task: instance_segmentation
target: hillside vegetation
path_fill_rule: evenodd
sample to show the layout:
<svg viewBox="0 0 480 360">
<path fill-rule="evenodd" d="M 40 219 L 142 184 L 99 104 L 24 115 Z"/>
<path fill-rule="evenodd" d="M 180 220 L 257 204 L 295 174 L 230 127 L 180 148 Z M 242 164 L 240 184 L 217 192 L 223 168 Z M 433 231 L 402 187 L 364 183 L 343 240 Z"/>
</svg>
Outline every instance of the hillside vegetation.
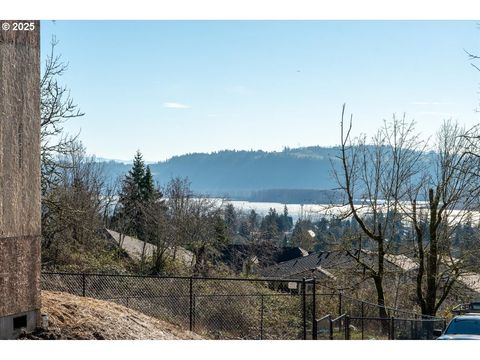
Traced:
<svg viewBox="0 0 480 360">
<path fill-rule="evenodd" d="M 175 156 L 168 160 L 150 165 L 154 178 L 162 184 L 175 177 L 188 177 L 191 182 L 194 191 L 218 195 L 225 193 L 244 196 L 249 195 L 251 191 L 269 189 L 307 189 L 326 190 L 333 189 L 335 185 L 330 176 L 331 160 L 335 161 L 335 148 L 309 147 L 310 148 L 289 149 L 279 152 L 251 151 L 234 151 L 228 150 L 211 153 L 198 153 Z M 107 174 L 113 180 L 127 172 L 132 165 L 112 161 L 103 163 Z"/>
<path fill-rule="evenodd" d="M 339 200 L 340 194 L 331 190 L 338 188 L 336 181 L 332 174 L 332 169 L 338 170 L 340 165 L 338 158 L 339 151 L 338 147 L 329 147 L 314 146 L 292 149 L 287 148 L 279 152 L 226 150 L 210 153 L 197 153 L 175 156 L 165 161 L 149 164 L 155 181 L 164 186 L 170 179 L 177 177 L 189 178 L 193 191 L 218 196 L 228 195 L 233 198 L 254 201 L 268 201 L 285 203 L 320 202 L 327 203 L 332 200 Z M 102 161 L 101 163 L 107 177 L 112 182 L 127 173 L 132 165 L 114 161 Z"/>
</svg>

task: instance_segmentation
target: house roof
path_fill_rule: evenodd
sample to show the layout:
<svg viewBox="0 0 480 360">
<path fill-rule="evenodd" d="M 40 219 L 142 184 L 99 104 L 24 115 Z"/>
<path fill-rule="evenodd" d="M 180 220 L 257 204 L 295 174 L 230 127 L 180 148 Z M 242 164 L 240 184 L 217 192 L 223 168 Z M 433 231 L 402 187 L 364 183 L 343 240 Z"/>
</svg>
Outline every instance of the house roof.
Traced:
<svg viewBox="0 0 480 360">
<path fill-rule="evenodd" d="M 153 256 L 155 249 L 155 245 L 151 244 L 130 236 L 125 235 L 110 229 L 105 229 L 106 236 L 115 241 L 115 243 L 123 249 L 132 259 L 140 260 L 144 249 L 144 254 L 147 258 Z M 187 266 L 191 265 L 193 257 L 193 253 L 189 251 L 182 247 L 177 246 L 176 251 L 176 258 L 183 262 Z M 169 256 L 173 256 L 174 250 L 168 247 L 167 252 Z"/>
<path fill-rule="evenodd" d="M 409 271 L 414 270 L 418 268 L 418 264 L 416 261 L 409 257 L 405 255 L 400 255 L 386 254 L 385 257 L 387 260 L 400 268 L 405 271 Z"/>
<path fill-rule="evenodd" d="M 137 238 L 131 237 L 109 229 L 105 229 L 107 236 L 114 240 L 116 244 L 120 246 L 124 250 L 125 250 L 130 257 L 135 259 L 140 260 L 143 252 L 146 257 L 151 257 L 154 252 L 154 245 L 149 243 L 145 243 Z"/>
<path fill-rule="evenodd" d="M 458 281 L 462 283 L 471 290 L 475 292 L 480 293 L 480 274 L 471 272 L 472 273 L 466 273 L 462 275 L 459 276 Z"/>
<path fill-rule="evenodd" d="M 222 251 L 221 260 L 231 266 L 233 266 L 239 271 L 242 267 L 242 263 L 249 257 L 255 256 L 259 262 L 266 262 L 269 264 L 287 261 L 301 257 L 308 256 L 308 252 L 300 247 L 284 247 L 276 249 L 271 249 L 271 252 L 267 253 L 263 253 L 251 245 L 241 244 L 229 244 Z"/>
<path fill-rule="evenodd" d="M 307 251 L 300 247 L 284 247 L 282 248 L 281 248 L 276 257 L 276 262 L 282 262 L 287 261 L 298 258 L 308 256 L 309 254 Z"/>
<path fill-rule="evenodd" d="M 270 277 L 287 278 L 298 277 L 302 274 L 315 272 L 320 273 L 330 278 L 335 278 L 331 271 L 342 269 L 353 268 L 362 269 L 361 265 L 356 261 L 355 257 L 359 255 L 359 250 L 355 250 L 351 252 L 343 250 L 339 251 L 316 252 L 304 257 L 294 259 L 276 264 L 260 270 L 260 274 L 265 277 Z M 360 257 L 369 266 L 374 266 L 376 259 L 373 253 L 366 252 L 362 251 Z M 388 270 L 398 270 L 398 266 L 387 261 L 385 265 Z"/>
</svg>

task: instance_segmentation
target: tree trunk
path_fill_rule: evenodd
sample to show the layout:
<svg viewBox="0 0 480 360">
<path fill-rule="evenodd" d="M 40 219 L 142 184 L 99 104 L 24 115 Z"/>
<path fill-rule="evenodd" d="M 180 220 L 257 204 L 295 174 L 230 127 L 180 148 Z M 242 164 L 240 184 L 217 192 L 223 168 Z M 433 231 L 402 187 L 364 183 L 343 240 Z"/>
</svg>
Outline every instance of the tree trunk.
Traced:
<svg viewBox="0 0 480 360">
<path fill-rule="evenodd" d="M 430 212 L 429 235 L 429 250 L 427 258 L 426 290 L 425 303 L 425 310 L 422 315 L 429 315 L 434 316 L 436 312 L 435 308 L 437 291 L 437 270 L 438 248 L 438 240 L 437 233 L 439 220 L 439 216 L 437 212 L 438 206 L 438 195 L 434 197 L 434 192 L 431 188 L 429 191 Z"/>
<path fill-rule="evenodd" d="M 379 306 L 379 317 L 383 318 L 387 318 L 388 316 L 387 312 L 385 308 L 385 299 L 383 286 L 382 279 L 378 275 L 374 275 L 373 277 L 377 293 L 377 303 Z"/>
<path fill-rule="evenodd" d="M 378 269 L 377 273 L 374 277 L 375 286 L 377 291 L 377 303 L 380 307 L 379 312 L 380 317 L 388 317 L 385 307 L 385 298 L 383 286 L 384 270 L 384 260 L 385 254 L 384 243 L 384 239 L 382 233 L 382 228 L 380 224 L 378 226 L 379 238 L 377 242 L 378 260 L 377 258 L 378 264 Z"/>
</svg>

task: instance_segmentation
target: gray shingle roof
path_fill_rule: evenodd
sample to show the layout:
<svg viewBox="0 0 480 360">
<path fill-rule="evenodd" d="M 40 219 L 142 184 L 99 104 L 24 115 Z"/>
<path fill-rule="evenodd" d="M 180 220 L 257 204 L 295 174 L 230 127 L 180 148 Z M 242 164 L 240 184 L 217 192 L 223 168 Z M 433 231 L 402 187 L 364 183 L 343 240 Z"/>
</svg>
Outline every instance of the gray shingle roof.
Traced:
<svg viewBox="0 0 480 360">
<path fill-rule="evenodd" d="M 342 251 L 316 252 L 304 257 L 298 258 L 288 261 L 282 262 L 260 270 L 260 275 L 266 277 L 291 278 L 306 274 L 320 273 L 327 276 L 325 272 L 330 273 L 334 271 L 342 269 L 363 270 L 360 264 L 359 265 L 353 256 L 358 256 L 360 250 L 353 250 L 352 252 Z M 376 260 L 374 254 L 361 251 L 361 260 L 368 265 L 374 267 Z M 386 270 L 399 270 L 398 267 L 386 260 L 385 262 Z"/>
</svg>

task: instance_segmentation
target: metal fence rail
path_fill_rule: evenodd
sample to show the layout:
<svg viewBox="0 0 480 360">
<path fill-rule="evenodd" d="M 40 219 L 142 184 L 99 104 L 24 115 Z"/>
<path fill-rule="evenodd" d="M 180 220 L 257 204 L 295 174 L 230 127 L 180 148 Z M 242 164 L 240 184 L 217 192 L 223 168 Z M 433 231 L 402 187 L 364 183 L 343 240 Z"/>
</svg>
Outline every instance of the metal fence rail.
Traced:
<svg viewBox="0 0 480 360">
<path fill-rule="evenodd" d="M 85 296 L 114 302 L 181 326 L 211 338 L 221 339 L 306 339 L 313 320 L 306 318 L 306 310 L 311 308 L 306 303 L 313 294 L 305 294 L 306 281 L 296 280 L 260 279 L 169 277 L 99 274 L 61 273 L 42 272 L 42 288 L 45 290 L 66 292 L 80 296 Z"/>
<path fill-rule="evenodd" d="M 379 317 L 380 313 L 380 310 L 384 310 L 388 318 L 393 317 L 400 319 L 438 319 L 435 316 L 423 315 L 418 314 L 412 311 L 384 306 L 383 306 L 362 300 L 357 299 L 342 293 L 338 293 L 338 314 L 346 313 L 351 316 L 360 317 Z"/>
<path fill-rule="evenodd" d="M 42 272 L 42 288 L 46 290 L 67 292 L 76 295 L 111 301 L 178 325 L 214 339 L 346 339 L 389 338 L 396 339 L 411 338 L 427 339 L 433 337 L 433 328 L 441 328 L 440 323 L 444 320 L 439 318 L 422 319 L 416 314 L 396 309 L 387 308 L 390 318 L 378 318 L 378 305 L 355 299 L 340 293 L 321 293 L 315 278 L 307 280 L 232 278 L 167 277 L 155 276 Z M 328 315 L 318 320 L 318 314 L 338 314 L 333 316 Z"/>
<path fill-rule="evenodd" d="M 349 340 L 413 340 L 430 340 L 435 338 L 434 333 L 434 329 L 441 329 L 445 328 L 446 324 L 444 319 L 407 319 L 391 317 L 387 318 L 377 317 L 356 317 L 343 314 L 333 319 L 330 314 L 317 320 L 317 327 L 319 332 L 318 337 L 322 339 L 338 340 L 342 339 Z"/>
</svg>

